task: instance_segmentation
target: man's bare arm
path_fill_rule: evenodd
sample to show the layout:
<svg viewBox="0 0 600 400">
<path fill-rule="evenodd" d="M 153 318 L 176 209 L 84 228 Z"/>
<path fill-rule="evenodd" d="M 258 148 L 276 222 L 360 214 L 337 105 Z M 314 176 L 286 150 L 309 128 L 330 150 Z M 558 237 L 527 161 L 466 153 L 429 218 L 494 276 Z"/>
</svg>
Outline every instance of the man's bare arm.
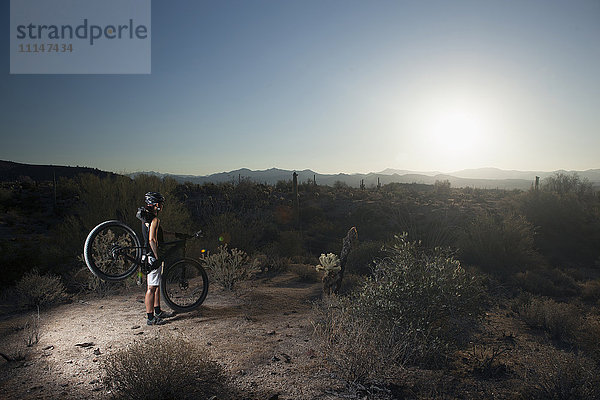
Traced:
<svg viewBox="0 0 600 400">
<path fill-rule="evenodd" d="M 150 226 L 149 233 L 149 244 L 156 258 L 158 258 L 158 238 L 157 240 L 159 223 L 160 223 L 159 219 L 155 217 L 152 221 Z"/>
</svg>

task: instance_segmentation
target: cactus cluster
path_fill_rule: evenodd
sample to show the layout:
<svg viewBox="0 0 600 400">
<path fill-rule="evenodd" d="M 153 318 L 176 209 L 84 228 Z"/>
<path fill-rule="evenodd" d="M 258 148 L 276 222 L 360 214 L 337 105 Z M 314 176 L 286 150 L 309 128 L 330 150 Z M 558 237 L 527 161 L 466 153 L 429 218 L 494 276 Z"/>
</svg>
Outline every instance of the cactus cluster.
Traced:
<svg viewBox="0 0 600 400">
<path fill-rule="evenodd" d="M 317 271 L 324 271 L 326 276 L 339 272 L 341 269 L 341 264 L 340 260 L 338 256 L 332 253 L 328 253 L 327 255 L 323 254 L 319 257 L 320 265 L 317 265 L 316 268 Z"/>
</svg>

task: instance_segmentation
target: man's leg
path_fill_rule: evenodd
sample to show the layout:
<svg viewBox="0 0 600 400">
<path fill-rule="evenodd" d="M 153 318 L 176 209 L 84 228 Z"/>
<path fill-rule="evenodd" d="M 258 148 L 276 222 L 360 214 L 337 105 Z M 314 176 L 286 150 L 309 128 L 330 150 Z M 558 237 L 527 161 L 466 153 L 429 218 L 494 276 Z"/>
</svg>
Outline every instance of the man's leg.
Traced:
<svg viewBox="0 0 600 400">
<path fill-rule="evenodd" d="M 157 310 L 159 310 L 158 314 L 160 314 L 160 292 L 159 288 L 160 282 L 160 268 L 150 272 L 147 276 L 148 289 L 145 300 L 146 308 L 148 319 L 147 323 L 150 325 L 163 324 L 164 322 L 161 318 L 155 315 Z"/>
<path fill-rule="evenodd" d="M 155 293 L 153 302 L 154 308 L 155 310 L 156 308 L 160 309 L 160 293 L 159 286 L 156 286 L 155 289 Z"/>
<path fill-rule="evenodd" d="M 157 316 L 155 316 L 155 310 L 153 306 L 155 302 L 155 300 L 159 295 L 159 286 L 149 285 L 146 293 L 145 302 L 147 314 L 147 325 L 162 325 L 165 321 Z"/>
<path fill-rule="evenodd" d="M 156 294 L 158 286 L 154 286 L 148 285 L 145 297 L 145 303 L 147 315 L 148 314 L 155 312 L 153 307 L 156 301 Z"/>
</svg>

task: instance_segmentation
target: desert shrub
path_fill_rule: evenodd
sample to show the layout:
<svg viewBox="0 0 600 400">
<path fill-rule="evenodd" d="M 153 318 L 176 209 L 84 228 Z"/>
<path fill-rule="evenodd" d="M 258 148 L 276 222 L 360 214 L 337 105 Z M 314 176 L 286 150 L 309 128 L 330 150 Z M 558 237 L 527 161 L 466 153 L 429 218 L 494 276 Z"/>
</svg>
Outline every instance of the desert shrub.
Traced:
<svg viewBox="0 0 600 400">
<path fill-rule="evenodd" d="M 530 327 L 547 332 L 552 339 L 567 343 L 575 343 L 582 321 L 581 312 L 575 305 L 564 303 L 559 303 L 551 299 L 538 297 L 532 297 L 529 301 L 522 306 L 519 313 L 521 317 Z"/>
<path fill-rule="evenodd" d="M 440 247 L 447 247 L 456 243 L 459 232 L 458 228 L 463 218 L 456 210 L 452 210 L 441 208 L 422 208 L 410 206 L 403 207 L 392 209 L 387 217 L 392 220 L 395 228 L 395 232 L 402 231 L 408 232 L 412 239 L 421 241 L 424 245 L 431 248 Z"/>
<path fill-rule="evenodd" d="M 504 354 L 508 354 L 513 350 L 514 346 L 509 343 L 499 343 L 491 346 L 483 344 L 473 344 L 471 351 L 467 352 L 468 358 L 472 365 L 472 371 L 477 375 L 485 379 L 496 378 L 503 376 L 508 372 L 508 368 L 502 359 Z"/>
<path fill-rule="evenodd" d="M 397 343 L 392 340 L 385 340 L 385 333 L 378 329 L 383 322 L 375 322 L 360 315 L 357 311 L 349 298 L 335 296 L 324 299 L 322 303 L 316 305 L 315 331 L 320 340 L 325 357 L 332 368 L 347 382 L 362 383 L 390 380 L 406 361 L 407 349 L 403 347 L 404 343 Z"/>
<path fill-rule="evenodd" d="M 344 190 L 349 188 L 348 184 L 342 181 L 336 180 L 333 185 L 333 188 L 337 190 Z"/>
<path fill-rule="evenodd" d="M 82 174 L 75 178 L 72 185 L 77 189 L 77 201 L 73 206 L 70 214 L 59 223 L 54 226 L 51 231 L 51 240 L 42 258 L 49 266 L 55 270 L 60 267 L 61 273 L 68 272 L 79 267 L 75 259 L 81 252 L 82 244 L 90 230 L 99 223 L 111 219 L 119 219 L 141 234 L 140 221 L 135 217 L 137 208 L 143 205 L 144 193 L 151 191 L 160 191 L 166 198 L 166 205 L 160 216 L 162 225 L 171 231 L 190 231 L 190 215 L 188 211 L 180 201 L 172 194 L 177 186 L 177 182 L 169 178 L 161 179 L 155 176 L 140 175 L 133 179 L 123 176 L 116 176 L 103 178 L 90 174 Z"/>
<path fill-rule="evenodd" d="M 534 248 L 534 227 L 523 217 L 515 214 L 503 215 L 494 215 L 486 213 L 478 216 L 466 227 L 458 242 L 462 259 L 468 263 L 477 266 L 490 273 L 499 274 L 524 270 L 528 266 L 533 265 L 539 260 Z"/>
<path fill-rule="evenodd" d="M 406 235 L 401 235 L 386 251 L 387 255 L 376 263 L 373 276 L 368 278 L 355 294 L 326 309 L 325 317 L 317 324 L 330 357 L 344 376 L 356 379 L 387 379 L 387 373 L 408 364 L 412 365 L 433 366 L 443 363 L 452 351 L 467 341 L 483 311 L 486 296 L 480 282 L 465 271 L 449 252 L 441 249 L 426 251 L 417 243 L 408 241 Z M 345 354 L 336 350 L 337 346 L 344 348 L 353 344 L 357 348 Z M 366 354 L 373 354 L 374 360 L 360 360 Z M 378 362 L 382 368 L 375 368 L 372 364 Z"/>
<path fill-rule="evenodd" d="M 28 318 L 23 329 L 24 333 L 24 342 L 27 347 L 31 347 L 39 342 L 41 336 L 40 327 L 40 316 L 38 311 L 37 313 L 31 314 Z"/>
<path fill-rule="evenodd" d="M 527 384 L 521 394 L 523 398 L 537 400 L 588 400 L 597 399 L 600 394 L 600 379 L 598 378 L 594 362 L 583 356 L 556 351 L 550 357 L 529 367 L 531 371 Z"/>
<path fill-rule="evenodd" d="M 265 272 L 271 275 L 275 275 L 287 271 L 288 268 L 291 262 L 290 258 L 285 257 L 275 256 L 268 256 L 265 265 Z"/>
<path fill-rule="evenodd" d="M 23 240 L 18 238 L 15 240 L 0 240 L 0 267 L 2 270 L 0 277 L 0 286 L 5 287 L 13 284 L 17 281 L 27 272 L 31 271 L 35 266 L 39 266 L 42 259 L 40 249 L 40 244 L 35 240 Z"/>
<path fill-rule="evenodd" d="M 555 173 L 554 175 L 544 178 L 542 182 L 541 189 L 548 192 L 556 193 L 560 195 L 573 194 L 582 199 L 589 199 L 593 198 L 594 193 L 592 185 L 587 178 L 580 178 L 576 172 L 570 175 L 562 173 Z"/>
<path fill-rule="evenodd" d="M 598 316 L 594 317 L 589 315 L 583 321 L 581 329 L 581 333 L 578 339 L 578 347 L 585 351 L 590 357 L 594 359 L 597 364 L 600 365 L 600 317 Z"/>
<path fill-rule="evenodd" d="M 450 181 L 446 179 L 447 180 L 436 180 L 434 184 L 434 189 L 436 193 L 437 194 L 446 196 L 450 194 L 451 190 L 451 183 Z"/>
<path fill-rule="evenodd" d="M 121 281 L 113 282 L 103 281 L 89 271 L 90 270 L 85 266 L 73 271 L 64 278 L 67 289 L 70 293 L 83 292 L 92 292 L 102 297 L 121 289 L 134 286 L 138 283 L 138 275 L 135 274 Z"/>
<path fill-rule="evenodd" d="M 10 189 L 2 187 L 1 189 L 0 187 L 0 210 L 3 211 L 7 210 L 10 206 L 12 201 L 13 196 L 13 192 Z"/>
<path fill-rule="evenodd" d="M 232 290 L 237 282 L 244 280 L 249 278 L 250 274 L 253 270 L 253 265 L 250 263 L 248 255 L 243 251 L 235 248 L 228 250 L 227 245 L 219 246 L 217 253 L 211 254 L 208 252 L 202 255 L 200 259 L 209 270 L 214 281 L 227 290 Z"/>
<path fill-rule="evenodd" d="M 47 306 L 55 303 L 65 298 L 65 288 L 61 281 L 60 277 L 49 275 L 40 275 L 36 269 L 25 274 L 16 284 L 16 289 L 21 301 L 23 305 L 30 308 Z"/>
<path fill-rule="evenodd" d="M 348 256 L 345 269 L 346 272 L 362 275 L 370 275 L 375 264 L 374 265 L 375 260 L 382 256 L 382 244 L 377 242 L 362 242 L 352 249 Z"/>
<path fill-rule="evenodd" d="M 366 277 L 362 275 L 358 275 L 354 273 L 344 274 L 339 293 L 343 295 L 347 295 L 352 294 L 359 290 L 363 285 L 365 281 Z"/>
<path fill-rule="evenodd" d="M 596 304 L 600 301 L 600 280 L 590 280 L 583 283 L 581 291 L 581 296 L 584 301 Z"/>
<path fill-rule="evenodd" d="M 123 349 L 108 355 L 102 366 L 104 373 L 103 381 L 116 394 L 117 398 L 128 399 L 206 399 L 216 396 L 220 398 L 227 398 L 228 388 L 227 380 L 220 366 L 215 362 L 211 360 L 207 351 L 180 338 L 168 337 L 157 337 L 135 342 Z"/>
<path fill-rule="evenodd" d="M 265 272 L 267 272 L 270 274 L 276 274 L 286 272 L 291 262 L 290 258 L 285 257 L 275 256 L 268 256 L 266 262 L 266 268 Z"/>
<path fill-rule="evenodd" d="M 211 218 L 209 223 L 206 228 L 206 236 L 210 238 L 216 243 L 218 242 L 221 245 L 228 245 L 236 248 L 249 249 L 253 247 L 252 243 L 257 235 L 246 226 L 243 223 L 239 217 L 232 213 L 225 213 Z"/>
<path fill-rule="evenodd" d="M 567 188 L 571 186 L 568 182 L 564 184 L 542 186 L 545 190 L 531 191 L 520 196 L 518 204 L 521 213 L 532 223 L 536 226 L 535 246 L 553 265 L 574 266 L 580 267 L 593 264 L 598 255 L 597 244 L 600 239 L 600 215 L 598 214 L 597 199 L 589 195 L 588 190 L 584 186 L 578 189 L 578 186 Z"/>
<path fill-rule="evenodd" d="M 319 282 L 320 278 L 314 267 L 310 265 L 302 264 L 293 264 L 289 266 L 289 270 L 293 273 L 296 274 L 301 282 L 312 283 Z"/>
<path fill-rule="evenodd" d="M 303 245 L 303 241 L 300 233 L 295 231 L 286 231 L 281 233 L 277 245 L 278 251 L 280 256 L 288 257 L 299 256 L 304 254 Z"/>
<path fill-rule="evenodd" d="M 412 361 L 418 364 L 430 364 L 440 362 L 455 348 L 466 340 L 483 310 L 485 294 L 480 282 L 473 276 L 466 272 L 447 249 L 424 250 L 417 242 L 409 242 L 406 235 L 402 235 L 386 250 L 388 255 L 376 263 L 374 274 L 360 291 L 356 300 L 358 310 L 366 317 L 373 321 L 378 320 L 389 322 L 388 333 L 395 341 L 407 343 L 413 352 Z"/>
<path fill-rule="evenodd" d="M 539 269 L 516 273 L 510 281 L 513 285 L 526 291 L 535 294 L 552 297 L 570 297 L 575 296 L 579 293 L 580 289 L 574 279 L 560 270 L 555 268 L 541 268 Z"/>
</svg>

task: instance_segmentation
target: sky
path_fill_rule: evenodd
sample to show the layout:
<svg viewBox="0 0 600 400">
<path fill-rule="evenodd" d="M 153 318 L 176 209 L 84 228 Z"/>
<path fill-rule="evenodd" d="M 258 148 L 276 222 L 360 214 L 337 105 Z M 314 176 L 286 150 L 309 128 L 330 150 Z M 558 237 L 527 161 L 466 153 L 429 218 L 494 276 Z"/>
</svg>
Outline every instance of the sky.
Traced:
<svg viewBox="0 0 600 400">
<path fill-rule="evenodd" d="M 449 172 L 480 167 L 539 171 L 600 169 L 600 1 L 504 0 L 451 1 L 253 0 L 192 0 L 152 1 L 151 74 L 129 75 L 10 75 L 10 24 L 9 1 L 1 0 L 0 122 L 0 159 L 33 164 L 78 165 L 118 172 L 151 171 L 179 174 L 202 175 L 244 168 L 260 170 L 274 167 L 293 170 L 311 169 L 320 173 L 363 173 L 394 169 Z"/>
</svg>

